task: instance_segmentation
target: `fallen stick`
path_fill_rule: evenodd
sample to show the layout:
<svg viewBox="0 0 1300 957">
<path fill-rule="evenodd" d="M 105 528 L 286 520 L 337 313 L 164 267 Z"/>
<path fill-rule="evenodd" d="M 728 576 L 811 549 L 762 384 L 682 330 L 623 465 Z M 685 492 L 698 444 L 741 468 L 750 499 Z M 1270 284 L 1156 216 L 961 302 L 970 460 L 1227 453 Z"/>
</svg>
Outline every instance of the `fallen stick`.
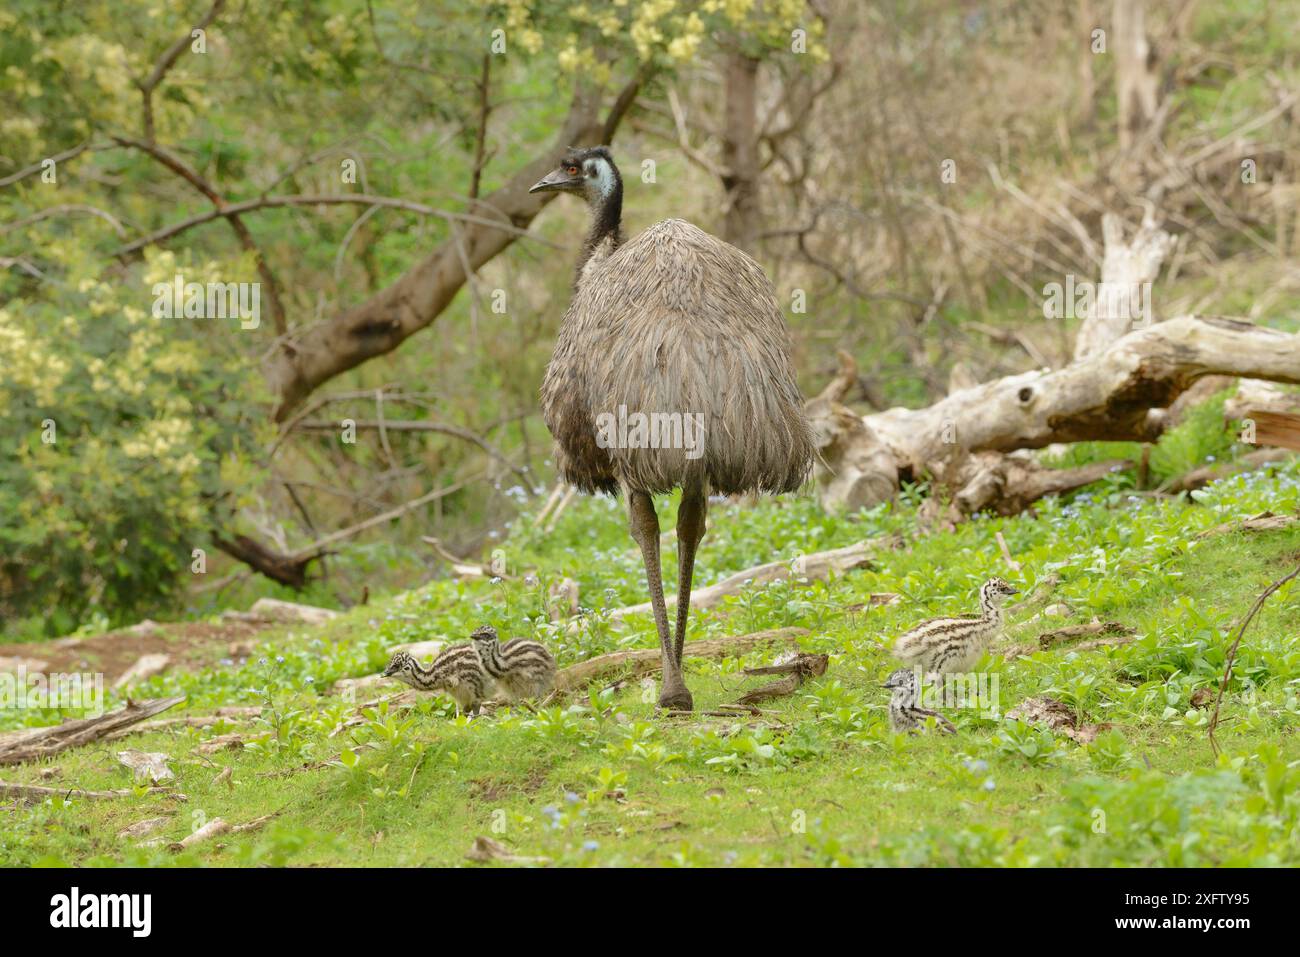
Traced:
<svg viewBox="0 0 1300 957">
<path fill-rule="evenodd" d="M 107 735 L 149 718 L 185 701 L 185 695 L 137 703 L 129 700 L 120 710 L 93 718 L 73 719 L 60 725 L 23 732 L 14 737 L 0 740 L 0 765 L 12 765 L 47 757 L 65 750 L 102 739 Z"/>
<path fill-rule="evenodd" d="M 106 734 L 102 740 L 109 741 L 116 740 L 127 736 L 174 728 L 207 728 L 224 721 L 233 723 L 261 714 L 261 706 L 231 706 L 219 708 L 214 714 L 161 719 L 142 722 L 136 725 Z"/>
<path fill-rule="evenodd" d="M 880 550 L 899 547 L 901 540 L 896 536 L 885 536 L 878 538 L 865 540 L 840 548 L 798 557 L 792 560 L 769 562 L 740 571 L 712 585 L 691 591 L 691 610 L 697 611 L 717 605 L 727 596 L 739 593 L 744 588 L 769 582 L 793 578 L 810 581 L 827 579 L 832 573 L 839 574 L 868 566 L 872 557 Z M 652 612 L 652 605 L 648 602 L 613 610 L 609 613 L 611 618 L 620 619 L 633 614 L 647 614 Z M 665 598 L 666 608 L 675 608 L 676 594 Z"/>
<path fill-rule="evenodd" d="M 800 674 L 794 673 L 779 681 L 766 685 L 747 693 L 739 698 L 737 703 L 743 706 L 754 705 L 764 701 L 793 694 L 801 684 L 803 679 Z"/>
<path fill-rule="evenodd" d="M 617 672 L 629 671 L 624 677 L 637 677 L 659 672 L 661 668 L 661 651 L 656 647 L 615 652 L 595 657 L 560 670 L 556 678 L 556 692 L 568 692 L 577 690 Z M 696 657 L 719 658 L 739 656 L 762 644 L 780 642 L 792 642 L 809 633 L 806 628 L 788 627 L 757 632 L 751 634 L 688 642 L 684 646 L 684 658 Z"/>
<path fill-rule="evenodd" d="M 1245 631 L 1270 596 L 1300 575 L 1300 565 L 1295 570 L 1272 584 L 1259 595 L 1242 622 L 1226 656 L 1224 674 L 1217 693 L 1213 715 L 1208 724 L 1207 736 L 1213 752 L 1217 758 L 1219 751 L 1215 735 L 1218 724 L 1222 699 L 1230 679 L 1237 652 Z"/>
<path fill-rule="evenodd" d="M 1053 647 L 1078 638 L 1101 635 L 1116 635 L 1131 634 L 1133 630 L 1117 622 L 1095 620 L 1089 623 L 1069 626 L 1041 634 L 1037 640 L 1040 648 L 1045 649 Z"/>
<path fill-rule="evenodd" d="M 1288 460 L 1294 454 L 1284 449 L 1268 448 L 1248 453 L 1236 460 L 1197 468 L 1161 484 L 1159 491 L 1171 493 L 1197 490 L 1212 482 L 1238 473 L 1255 470 L 1268 465 Z"/>
<path fill-rule="evenodd" d="M 820 676 L 826 672 L 829 661 L 829 656 L 825 654 L 800 653 L 786 661 L 771 665 L 758 667 L 747 667 L 742 670 L 747 675 L 788 674 L 797 673 L 802 676 Z"/>
<path fill-rule="evenodd" d="M 1284 529 L 1300 522 L 1300 518 L 1290 515 L 1277 515 L 1267 511 L 1243 520 L 1232 521 L 1215 526 L 1196 535 L 1195 539 L 1200 540 L 1222 534 L 1240 531 L 1245 532 L 1275 531 Z"/>
<path fill-rule="evenodd" d="M 1074 652 L 1085 652 L 1107 647 L 1118 647 L 1129 644 L 1136 640 L 1136 634 L 1129 632 L 1077 643 L 1068 649 Z M 1028 643 L 1009 646 L 1000 652 L 1005 660 L 1009 661 L 1022 656 L 1028 656 L 1046 649 L 1038 643 Z"/>
<path fill-rule="evenodd" d="M 750 691 L 738 699 L 738 706 L 751 707 L 763 701 L 786 696 L 794 693 L 807 677 L 816 677 L 825 674 L 829 661 L 829 656 L 825 654 L 801 654 L 790 660 L 775 665 L 757 668 L 745 668 L 745 674 L 768 674 L 788 672 L 788 676 L 781 680 Z"/>
<path fill-rule="evenodd" d="M 210 821 L 180 841 L 168 845 L 168 849 L 174 852 L 178 852 L 221 835 L 245 833 L 259 829 L 268 821 L 275 817 L 280 812 L 274 812 L 240 825 L 231 825 L 223 819 L 217 818 Z"/>
<path fill-rule="evenodd" d="M 38 803 L 55 796 L 67 798 L 72 797 L 94 800 L 102 800 L 133 796 L 138 793 L 136 789 L 129 789 L 94 791 L 73 787 L 52 788 L 43 786 L 4 782 L 0 781 L 0 798 L 15 798 L 29 804 Z M 148 787 L 143 793 L 147 795 L 160 794 L 179 796 L 171 787 Z"/>
</svg>

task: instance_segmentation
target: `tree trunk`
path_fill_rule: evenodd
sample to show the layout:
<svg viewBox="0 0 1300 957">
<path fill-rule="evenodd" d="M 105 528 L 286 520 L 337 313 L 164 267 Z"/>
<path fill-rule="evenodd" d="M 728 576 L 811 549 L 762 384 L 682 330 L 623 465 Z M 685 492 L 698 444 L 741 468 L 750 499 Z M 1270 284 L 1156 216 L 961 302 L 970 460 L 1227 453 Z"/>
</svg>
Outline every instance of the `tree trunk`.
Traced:
<svg viewBox="0 0 1300 957">
<path fill-rule="evenodd" d="M 1127 154 L 1140 139 L 1155 118 L 1158 106 L 1158 80 L 1154 66 L 1154 54 L 1146 33 L 1145 20 L 1145 0 L 1114 0 L 1112 34 L 1116 60 L 1116 85 L 1119 147 L 1122 154 Z"/>
<path fill-rule="evenodd" d="M 725 86 L 726 93 L 723 156 L 725 171 L 721 179 L 727 194 L 723 231 L 725 240 L 752 255 L 761 226 L 758 183 L 759 173 L 756 105 L 758 61 L 738 51 L 726 55 Z"/>
</svg>

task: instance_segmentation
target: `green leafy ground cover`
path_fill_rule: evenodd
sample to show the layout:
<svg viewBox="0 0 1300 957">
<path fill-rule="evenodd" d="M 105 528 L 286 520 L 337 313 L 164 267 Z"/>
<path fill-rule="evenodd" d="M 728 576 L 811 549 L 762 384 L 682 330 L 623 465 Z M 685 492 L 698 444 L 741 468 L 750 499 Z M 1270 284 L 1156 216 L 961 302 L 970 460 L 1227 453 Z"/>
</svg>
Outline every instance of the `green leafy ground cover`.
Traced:
<svg viewBox="0 0 1300 957">
<path fill-rule="evenodd" d="M 638 683 L 573 698 L 535 714 L 504 709 L 482 718 L 456 717 L 445 698 L 426 697 L 412 710 L 369 709 L 364 724 L 334 733 L 355 706 L 328 691 L 338 678 L 377 672 L 395 643 L 462 636 L 480 622 L 545 641 L 564 665 L 619 648 L 654 646 L 651 620 L 636 616 L 620 631 L 604 611 L 644 600 L 642 572 L 617 503 L 599 498 L 575 502 L 548 537 L 523 516 L 501 544 L 509 579 L 468 584 L 442 580 L 314 628 L 270 632 L 247 664 L 215 659 L 204 669 L 162 675 L 133 692 L 136 698 L 184 692 L 186 714 L 208 714 L 221 705 L 264 705 L 256 722 L 154 732 L 62 754 L 46 763 L 5 769 L 4 780 L 99 789 L 132 787 L 114 752 L 126 747 L 167 753 L 186 801 L 144 794 L 103 801 L 58 798 L 0 814 L 0 857 L 13 864 L 446 865 L 461 863 L 475 836 L 491 836 L 520 855 L 568 865 L 811 865 L 844 864 L 1063 865 L 1275 865 L 1300 863 L 1300 701 L 1300 587 L 1286 586 L 1267 602 L 1244 640 L 1225 702 L 1218 760 L 1206 742 L 1207 709 L 1192 704 L 1198 690 L 1217 687 L 1234 626 L 1260 592 L 1300 561 L 1300 528 L 1196 538 L 1205 529 L 1269 510 L 1279 514 L 1300 511 L 1300 466 L 1226 479 L 1187 500 L 1143 497 L 1117 486 L 1039 505 L 1036 516 L 972 521 L 953 532 L 919 534 L 909 503 L 847 517 L 826 516 L 809 497 L 714 507 L 696 581 L 702 585 L 744 567 L 896 532 L 907 542 L 867 568 L 824 582 L 757 585 L 692 619 L 692 640 L 792 625 L 809 629 L 800 647 L 832 655 L 829 671 L 753 720 L 661 718 Z M 1052 572 L 1062 579 L 1052 599 L 1072 605 L 1080 622 L 1096 616 L 1137 630 L 1129 645 L 1077 653 L 1066 646 L 1008 662 L 990 654 L 978 668 L 997 677 L 1002 711 L 1031 695 L 1051 695 L 1108 729 L 1086 747 L 1044 729 L 970 710 L 952 711 L 957 736 L 891 734 L 881 682 L 893 667 L 888 645 L 909 625 L 929 615 L 972 612 L 978 583 L 996 573 L 1026 588 Z M 697 708 L 707 710 L 765 681 L 742 676 L 741 667 L 770 661 L 777 649 L 765 647 L 736 660 L 688 662 Z M 588 613 L 577 631 L 549 622 L 544 613 L 545 588 L 562 575 L 577 579 Z M 217 816 L 235 825 L 273 814 L 263 827 L 175 853 L 165 847 Z M 167 817 L 158 847 L 118 838 L 120 828 L 156 815 Z M 1013 618 L 1004 643 L 1025 643 L 1062 621 Z M 196 745 L 230 731 L 243 734 L 242 749 L 201 755 Z M 3 711 L 7 725 L 53 723 L 55 711 Z M 996 542 L 999 530 L 1023 570 L 1009 575 Z M 871 606 L 870 594 L 898 593 L 901 602 Z"/>
</svg>

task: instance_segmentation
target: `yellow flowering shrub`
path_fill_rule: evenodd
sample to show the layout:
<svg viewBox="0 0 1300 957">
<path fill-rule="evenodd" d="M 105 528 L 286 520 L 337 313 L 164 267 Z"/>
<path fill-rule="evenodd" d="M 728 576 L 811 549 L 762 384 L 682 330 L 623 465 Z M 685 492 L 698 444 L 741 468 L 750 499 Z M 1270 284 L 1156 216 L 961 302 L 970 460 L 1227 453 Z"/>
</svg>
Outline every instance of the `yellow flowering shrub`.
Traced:
<svg viewBox="0 0 1300 957">
<path fill-rule="evenodd" d="M 210 532 L 225 526 L 257 474 L 252 457 L 267 442 L 266 407 L 259 376 L 232 350 L 213 349 L 213 337 L 241 335 L 237 321 L 152 319 L 150 275 L 179 268 L 173 256 L 157 257 L 111 284 L 81 273 L 82 260 L 69 262 L 67 281 L 39 286 L 43 298 L 0 295 L 0 482 L 0 635 L 64 634 L 96 612 L 117 623 L 153 610 L 190 575 L 194 548 L 210 549 Z M 183 267 L 196 280 L 214 269 Z M 15 280 L 0 282 L 0 294 Z"/>
</svg>

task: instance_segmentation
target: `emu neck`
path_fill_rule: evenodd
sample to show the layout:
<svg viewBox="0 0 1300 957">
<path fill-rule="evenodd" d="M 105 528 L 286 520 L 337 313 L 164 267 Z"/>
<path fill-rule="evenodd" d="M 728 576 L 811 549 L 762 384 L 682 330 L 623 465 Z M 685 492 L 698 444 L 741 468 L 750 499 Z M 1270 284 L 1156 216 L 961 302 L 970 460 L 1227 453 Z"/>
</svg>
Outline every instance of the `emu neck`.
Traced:
<svg viewBox="0 0 1300 957">
<path fill-rule="evenodd" d="M 415 661 L 414 670 L 415 685 L 423 690 L 429 690 L 437 684 L 441 676 L 433 665 L 426 667 Z"/>
<path fill-rule="evenodd" d="M 621 225 L 622 189 L 621 181 L 615 179 L 613 189 L 606 195 L 597 197 L 591 201 L 592 219 L 591 227 L 578 262 L 575 279 L 575 286 L 581 283 L 584 271 L 593 256 L 599 253 L 601 257 L 606 256 L 623 243 Z"/>
<path fill-rule="evenodd" d="M 1001 609 L 996 600 L 992 596 L 981 594 L 981 605 L 984 619 L 989 622 L 1000 623 L 1002 618 Z"/>
<path fill-rule="evenodd" d="M 479 643 L 477 647 L 482 662 L 486 670 L 494 676 L 500 675 L 504 670 L 504 662 L 501 656 L 499 642 L 496 638 L 489 641 Z"/>
</svg>

